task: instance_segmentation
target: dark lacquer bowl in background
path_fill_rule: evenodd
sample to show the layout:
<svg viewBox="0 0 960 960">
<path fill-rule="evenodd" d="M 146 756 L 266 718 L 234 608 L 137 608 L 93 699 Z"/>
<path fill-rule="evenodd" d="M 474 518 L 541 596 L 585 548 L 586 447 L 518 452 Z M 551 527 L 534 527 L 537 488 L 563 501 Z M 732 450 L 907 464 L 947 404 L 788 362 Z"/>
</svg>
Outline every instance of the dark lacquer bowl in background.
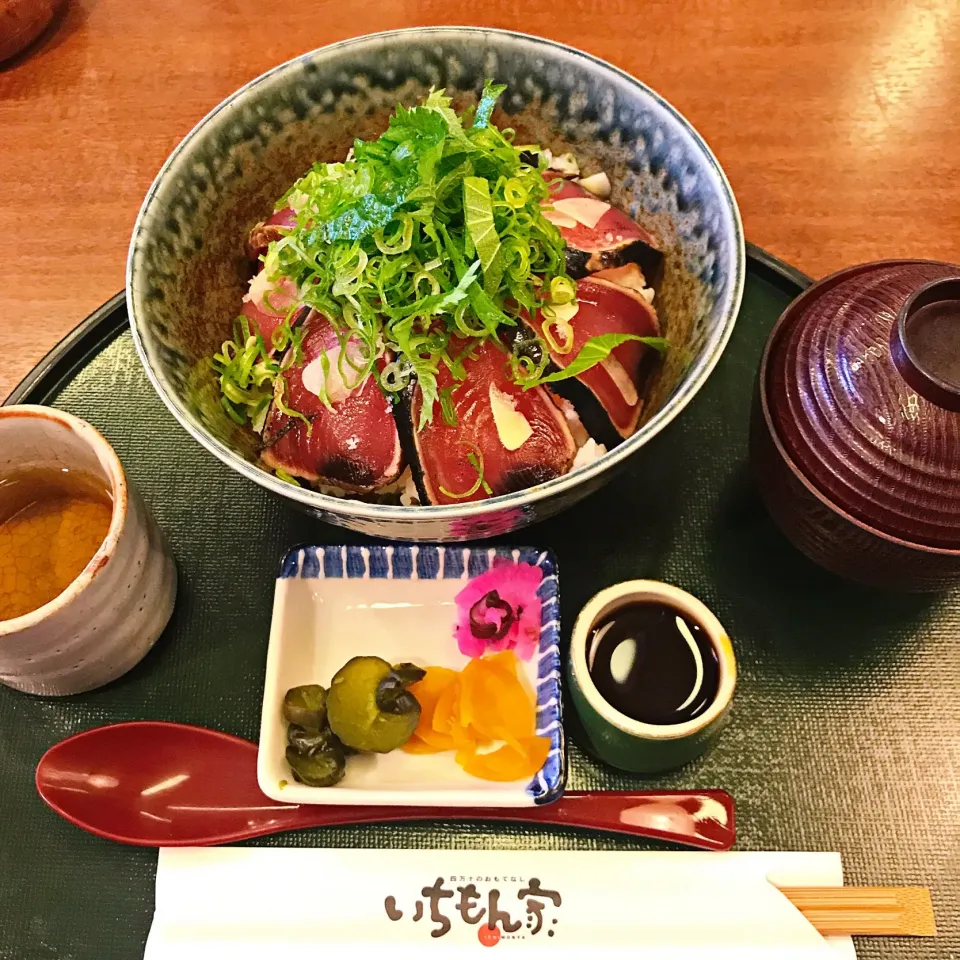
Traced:
<svg viewBox="0 0 960 960">
<path fill-rule="evenodd" d="M 732 332 L 743 289 L 745 257 L 741 223 L 730 186 L 712 153 L 686 120 L 657 94 L 617 68 L 561 44 L 505 31 L 464 27 L 439 27 L 396 31 L 350 40 L 309 53 L 252 81 L 217 107 L 176 148 L 150 189 L 135 227 L 128 260 L 127 297 L 135 343 L 149 377 L 174 416 L 202 444 L 234 470 L 323 519 L 372 535 L 405 540 L 461 540 L 508 532 L 564 509 L 604 484 L 616 469 L 675 418 L 696 394 L 714 368 Z M 313 161 L 343 159 L 354 138 L 378 136 L 398 101 L 411 105 L 432 87 L 446 87 L 460 109 L 475 101 L 486 76 L 509 85 L 498 122 L 516 129 L 520 142 L 538 141 L 556 151 L 574 150 L 584 171 L 606 170 L 614 187 L 613 201 L 655 234 L 665 247 L 665 269 L 657 306 L 673 347 L 646 399 L 643 422 L 633 436 L 598 460 L 549 482 L 483 501 L 437 506 L 410 507 L 337 498 L 286 483 L 259 467 L 255 434 L 235 426 L 221 409 L 216 381 L 207 359 L 230 334 L 250 273 L 243 249 L 248 231 Z"/>
<path fill-rule="evenodd" d="M 911 590 L 936 590 L 960 583 L 960 383 L 946 379 L 957 365 L 949 344 L 960 344 L 960 285 L 959 265 L 929 261 L 884 261 L 843 270 L 813 286 L 788 307 L 769 338 L 759 373 L 751 430 L 751 457 L 761 494 L 774 520 L 801 551 L 835 573 L 872 585 Z M 926 322 L 932 307 L 953 315 L 935 329 Z"/>
</svg>

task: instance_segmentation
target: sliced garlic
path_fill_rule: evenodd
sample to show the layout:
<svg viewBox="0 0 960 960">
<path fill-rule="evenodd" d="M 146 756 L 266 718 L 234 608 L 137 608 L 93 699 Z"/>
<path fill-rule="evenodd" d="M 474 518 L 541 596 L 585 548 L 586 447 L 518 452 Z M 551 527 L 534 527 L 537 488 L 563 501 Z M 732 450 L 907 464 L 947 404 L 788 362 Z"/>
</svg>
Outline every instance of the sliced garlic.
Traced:
<svg viewBox="0 0 960 960">
<path fill-rule="evenodd" d="M 247 293 L 243 297 L 243 302 L 252 302 L 258 306 L 262 303 L 264 294 L 269 292 L 274 289 L 274 285 L 267 279 L 267 272 L 265 269 L 259 271 L 251 280 Z"/>
<path fill-rule="evenodd" d="M 498 389 L 492 382 L 488 389 L 489 398 L 494 421 L 500 441 L 507 450 L 513 451 L 519 449 L 530 437 L 533 431 L 529 422 L 525 416 L 516 409 L 516 402 L 514 398 Z"/>
<path fill-rule="evenodd" d="M 579 223 L 593 230 L 605 214 L 611 210 L 610 205 L 604 201 L 591 197 L 577 197 L 558 200 L 553 201 L 553 205 L 555 210 L 572 218 Z"/>
<path fill-rule="evenodd" d="M 572 217 L 553 209 L 542 209 L 543 217 L 559 228 L 571 229 L 576 227 L 579 223 Z"/>
<path fill-rule="evenodd" d="M 308 195 L 297 187 L 287 196 L 287 204 L 294 212 L 299 214 L 307 205 L 309 201 Z"/>
<path fill-rule="evenodd" d="M 360 373 L 344 360 L 342 374 L 339 363 L 341 352 L 339 346 L 331 346 L 326 352 L 326 359 L 330 370 L 325 374 L 323 357 L 317 357 L 303 367 L 301 377 L 304 388 L 322 399 L 325 391 L 327 398 L 332 405 L 341 402 L 360 385 Z M 357 366 L 364 366 L 359 347 L 351 340 L 347 349 L 348 358 Z"/>
<path fill-rule="evenodd" d="M 579 165 L 575 155 L 569 152 L 558 156 L 551 155 L 549 162 L 549 169 L 566 177 L 578 177 L 580 173 Z"/>
<path fill-rule="evenodd" d="M 597 197 L 605 200 L 610 197 L 612 190 L 610 180 L 605 172 L 603 171 L 587 177 L 578 179 L 576 182 L 583 188 Z"/>
<path fill-rule="evenodd" d="M 264 268 L 252 278 L 248 291 L 243 298 L 243 302 L 251 302 L 262 312 L 275 316 L 284 316 L 290 307 L 299 296 L 299 291 L 296 285 L 291 279 L 281 276 L 272 281 L 268 279 L 268 269 Z"/>
</svg>

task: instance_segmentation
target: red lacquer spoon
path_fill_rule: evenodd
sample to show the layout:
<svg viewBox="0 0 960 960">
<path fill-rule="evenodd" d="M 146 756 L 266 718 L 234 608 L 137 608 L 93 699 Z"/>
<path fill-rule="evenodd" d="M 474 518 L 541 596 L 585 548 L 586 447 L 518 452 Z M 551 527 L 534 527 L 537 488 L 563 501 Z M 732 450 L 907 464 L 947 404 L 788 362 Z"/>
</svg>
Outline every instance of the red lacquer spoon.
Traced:
<svg viewBox="0 0 960 960">
<path fill-rule="evenodd" d="M 735 841 L 734 803 L 729 794 L 715 790 L 683 792 L 651 791 L 568 791 L 560 800 L 543 806 L 509 809 L 369 806 L 303 806 L 279 804 L 262 795 L 256 780 L 257 745 L 222 732 L 170 722 L 133 722 L 93 728 L 56 744 L 41 758 L 36 771 L 36 787 L 46 803 L 67 820 L 96 835 L 124 843 L 151 847 L 215 845 L 305 827 L 430 820 L 514 821 L 585 828 L 659 839 L 710 850 L 728 850 Z"/>
</svg>

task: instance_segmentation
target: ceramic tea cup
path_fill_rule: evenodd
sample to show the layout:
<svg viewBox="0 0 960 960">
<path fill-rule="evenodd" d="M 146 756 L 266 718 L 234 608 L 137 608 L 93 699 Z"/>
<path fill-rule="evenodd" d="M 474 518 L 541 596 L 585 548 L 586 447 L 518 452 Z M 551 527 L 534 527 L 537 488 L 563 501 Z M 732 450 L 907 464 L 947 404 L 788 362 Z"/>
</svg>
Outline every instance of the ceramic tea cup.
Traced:
<svg viewBox="0 0 960 960">
<path fill-rule="evenodd" d="M 598 593 L 583 608 L 574 626 L 567 665 L 568 693 L 581 721 L 590 749 L 598 758 L 615 767 L 637 773 L 655 773 L 679 767 L 693 760 L 707 749 L 725 725 L 736 682 L 736 664 L 730 639 L 718 620 L 702 602 L 677 587 L 657 581 L 637 580 L 617 584 Z M 588 651 L 595 626 L 630 604 L 663 604 L 700 627 L 714 652 L 719 670 L 716 693 L 704 711 L 688 721 L 679 723 L 648 723 L 639 721 L 615 708 L 601 694 L 588 666 Z"/>
<path fill-rule="evenodd" d="M 57 596 L 33 610 L 0 621 L 0 682 L 30 694 L 57 696 L 80 693 L 112 681 L 136 665 L 155 643 L 171 616 L 176 596 L 176 569 L 164 537 L 130 483 L 114 450 L 94 426 L 54 408 L 25 405 L 0 408 L 0 479 L 22 470 L 77 472 L 102 483 L 112 502 L 109 525 L 102 543 L 76 578 Z M 30 576 L 31 562 L 8 556 L 0 559 L 18 577 Z"/>
</svg>

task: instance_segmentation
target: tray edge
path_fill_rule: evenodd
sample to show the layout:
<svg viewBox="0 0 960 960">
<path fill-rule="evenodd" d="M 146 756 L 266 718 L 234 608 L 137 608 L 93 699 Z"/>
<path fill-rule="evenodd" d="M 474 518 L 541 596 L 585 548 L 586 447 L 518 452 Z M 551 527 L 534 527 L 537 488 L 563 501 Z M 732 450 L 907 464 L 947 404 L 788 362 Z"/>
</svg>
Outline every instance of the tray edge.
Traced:
<svg viewBox="0 0 960 960">
<path fill-rule="evenodd" d="M 77 367 L 83 364 L 95 348 L 104 346 L 121 333 L 127 322 L 124 291 L 120 291 L 91 313 L 50 349 L 32 369 L 21 380 L 3 402 L 3 406 L 35 402 L 37 393 L 47 394 L 58 383 L 65 379 Z"/>
</svg>

